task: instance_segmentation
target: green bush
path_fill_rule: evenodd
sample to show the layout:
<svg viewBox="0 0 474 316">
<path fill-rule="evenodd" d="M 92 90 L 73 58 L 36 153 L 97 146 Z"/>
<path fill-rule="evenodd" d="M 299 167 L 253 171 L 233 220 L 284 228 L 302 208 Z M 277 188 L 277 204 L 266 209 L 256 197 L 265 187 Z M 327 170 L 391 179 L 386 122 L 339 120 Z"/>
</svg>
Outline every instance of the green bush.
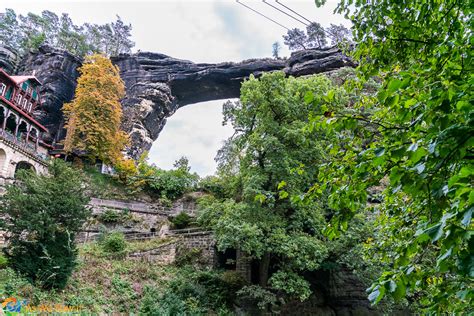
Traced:
<svg viewBox="0 0 474 316">
<path fill-rule="evenodd" d="M 209 176 L 200 180 L 198 186 L 201 191 L 209 193 L 217 197 L 221 198 L 225 197 L 226 189 L 226 188 L 225 184 L 221 178 L 214 176 Z"/>
<path fill-rule="evenodd" d="M 177 254 L 174 262 L 177 267 L 183 267 L 189 265 L 200 264 L 202 259 L 202 249 L 196 248 L 178 248 L 177 250 Z"/>
<path fill-rule="evenodd" d="M 0 269 L 5 269 L 8 265 L 8 260 L 4 255 L 0 254 Z"/>
<path fill-rule="evenodd" d="M 186 315 L 189 311 L 184 301 L 177 295 L 173 293 L 169 293 L 162 295 L 156 288 L 150 287 L 146 287 L 144 291 L 144 295 L 140 307 L 140 314 L 147 315 Z"/>
<path fill-rule="evenodd" d="M 185 170 L 177 169 L 179 170 L 166 170 L 156 169 L 154 175 L 149 179 L 147 184 L 149 189 L 154 192 L 158 193 L 161 197 L 165 197 L 169 199 L 173 200 L 180 197 L 186 192 L 192 190 L 197 182 L 198 176 L 189 172 Z"/>
<path fill-rule="evenodd" d="M 0 224 L 9 234 L 9 242 L 5 252 L 9 265 L 32 283 L 37 284 L 46 289 L 55 288 L 64 288 L 76 264 L 77 251 L 75 243 L 75 234 L 80 230 L 90 214 L 90 209 L 86 206 L 89 200 L 85 194 L 81 174 L 61 160 L 55 158 L 50 166 L 48 175 L 39 175 L 31 172 L 23 171 L 18 174 L 22 184 L 8 186 L 6 194 L 2 198 L 2 206 L 0 210 L 0 217 L 5 218 Z"/>
<path fill-rule="evenodd" d="M 114 303 L 120 312 L 132 312 L 135 307 L 129 306 L 129 303 L 133 301 L 137 298 L 137 294 L 133 289 L 131 284 L 127 281 L 118 276 L 114 276 L 111 283 L 112 287 L 111 288 L 112 292 L 115 296 Z"/>
<path fill-rule="evenodd" d="M 220 276 L 221 280 L 226 284 L 226 288 L 231 292 L 236 292 L 243 288 L 243 287 L 247 285 L 247 282 L 239 272 L 232 270 L 227 270 L 229 271 L 224 271 Z"/>
<path fill-rule="evenodd" d="M 105 236 L 100 242 L 101 247 L 104 252 L 111 254 L 120 255 L 124 255 L 127 247 L 127 243 L 125 239 L 124 234 L 120 232 L 113 232 L 105 235 Z"/>
<path fill-rule="evenodd" d="M 146 155 L 142 155 L 138 162 L 137 175 L 131 178 L 129 182 L 129 186 L 140 190 L 144 190 L 161 198 L 173 200 L 181 196 L 186 192 L 194 190 L 200 177 L 195 173 L 191 173 L 190 170 L 187 159 L 183 157 L 175 163 L 173 170 L 164 170 L 147 163 Z"/>
<path fill-rule="evenodd" d="M 0 290 L 1 296 L 7 297 L 12 296 L 18 296 L 18 292 L 25 288 L 31 288 L 32 286 L 26 279 L 22 277 L 16 272 L 12 268 L 8 268 L 0 270 Z"/>
<path fill-rule="evenodd" d="M 183 229 L 188 227 L 192 221 L 192 219 L 188 214 L 184 212 L 180 212 L 177 216 L 174 217 L 170 220 L 174 229 Z"/>
<path fill-rule="evenodd" d="M 121 219 L 122 217 L 120 213 L 109 209 L 106 209 L 105 211 L 97 216 L 97 218 L 100 222 L 107 223 L 117 223 L 121 222 Z"/>
<path fill-rule="evenodd" d="M 105 211 L 97 216 L 97 218 L 100 222 L 105 223 L 123 223 L 132 218 L 130 211 L 126 210 L 120 211 L 115 211 L 110 209 L 106 209 Z"/>
<path fill-rule="evenodd" d="M 147 288 L 141 303 L 140 312 L 149 315 L 218 315 L 232 315 L 231 309 L 234 301 L 235 295 L 234 289 L 230 289 L 227 283 L 223 281 L 221 272 L 217 271 L 199 271 L 188 269 L 182 269 L 174 279 L 170 280 L 168 286 L 161 292 L 155 289 Z"/>
</svg>

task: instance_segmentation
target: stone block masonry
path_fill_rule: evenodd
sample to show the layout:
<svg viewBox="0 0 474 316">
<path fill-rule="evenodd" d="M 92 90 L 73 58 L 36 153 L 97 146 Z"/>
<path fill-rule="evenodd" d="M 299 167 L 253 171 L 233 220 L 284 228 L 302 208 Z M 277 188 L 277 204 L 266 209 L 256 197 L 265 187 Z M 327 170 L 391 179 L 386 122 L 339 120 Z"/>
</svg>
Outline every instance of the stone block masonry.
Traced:
<svg viewBox="0 0 474 316">
<path fill-rule="evenodd" d="M 178 258 L 191 255 L 192 256 L 191 260 L 202 266 L 214 268 L 217 262 L 216 257 L 215 240 L 211 232 L 200 231 L 191 233 L 171 234 L 172 240 L 153 249 L 131 253 L 129 257 L 133 259 L 149 261 L 154 263 L 163 264 L 173 264 Z"/>
</svg>

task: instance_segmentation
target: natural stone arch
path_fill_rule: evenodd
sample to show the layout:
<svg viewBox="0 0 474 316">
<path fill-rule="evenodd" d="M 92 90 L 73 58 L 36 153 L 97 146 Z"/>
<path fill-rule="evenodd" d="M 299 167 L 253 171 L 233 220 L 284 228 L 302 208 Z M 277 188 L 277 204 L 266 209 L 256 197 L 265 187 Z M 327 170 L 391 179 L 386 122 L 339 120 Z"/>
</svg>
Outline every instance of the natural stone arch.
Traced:
<svg viewBox="0 0 474 316">
<path fill-rule="evenodd" d="M 23 170 L 30 170 L 35 173 L 36 173 L 36 169 L 31 163 L 24 161 L 20 161 L 16 164 L 14 177 L 17 178 L 17 175 L 18 171 Z"/>
<path fill-rule="evenodd" d="M 131 145 L 128 152 L 130 156 L 137 158 L 145 151 L 149 150 L 163 128 L 167 118 L 174 114 L 177 109 L 186 105 L 207 101 L 238 98 L 240 94 L 241 83 L 251 75 L 258 76 L 266 72 L 281 71 L 290 76 L 301 76 L 331 71 L 344 67 L 351 67 L 355 64 L 337 48 L 315 49 L 301 51 L 293 53 L 289 59 L 251 59 L 237 63 L 227 62 L 215 64 L 200 64 L 178 59 L 158 53 L 142 52 L 131 55 L 122 55 L 111 58 L 112 62 L 119 67 L 121 76 L 126 86 L 126 97 L 122 100 L 122 104 L 124 116 L 123 127 L 130 135 Z"/>
</svg>

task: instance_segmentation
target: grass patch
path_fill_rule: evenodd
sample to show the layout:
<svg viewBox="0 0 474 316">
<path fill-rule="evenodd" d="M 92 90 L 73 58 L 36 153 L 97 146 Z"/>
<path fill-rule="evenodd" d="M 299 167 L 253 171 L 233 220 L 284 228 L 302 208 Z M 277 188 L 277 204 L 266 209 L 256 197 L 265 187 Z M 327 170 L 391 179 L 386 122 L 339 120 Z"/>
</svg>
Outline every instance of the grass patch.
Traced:
<svg viewBox="0 0 474 316">
<path fill-rule="evenodd" d="M 39 304 L 58 303 L 68 305 L 83 306 L 85 314 L 96 313 L 137 313 L 143 294 L 144 287 L 152 287 L 160 291 L 166 287 L 168 280 L 174 277 L 178 271 L 176 267 L 172 266 L 159 265 L 140 260 L 132 260 L 125 258 L 115 258 L 105 255 L 98 244 L 92 243 L 79 247 L 79 264 L 64 290 L 60 291 L 45 291 L 30 284 L 9 268 L 0 270 L 0 297 L 6 297 L 13 296 L 20 299 L 26 299 L 33 305 Z M 133 242 L 127 244 L 127 251 L 148 250 L 161 244 L 167 240 L 151 240 L 144 242 Z"/>
</svg>

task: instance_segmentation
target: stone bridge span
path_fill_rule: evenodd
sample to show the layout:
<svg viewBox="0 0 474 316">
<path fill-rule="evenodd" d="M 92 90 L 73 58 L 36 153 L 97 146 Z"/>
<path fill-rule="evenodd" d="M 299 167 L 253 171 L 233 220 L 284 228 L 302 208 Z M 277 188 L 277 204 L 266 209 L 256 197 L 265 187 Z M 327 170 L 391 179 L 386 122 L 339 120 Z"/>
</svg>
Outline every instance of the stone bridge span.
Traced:
<svg viewBox="0 0 474 316">
<path fill-rule="evenodd" d="M 126 85 L 126 96 L 122 101 L 124 114 L 123 129 L 131 135 L 131 147 L 129 153 L 134 157 L 138 157 L 142 152 L 149 150 L 163 128 L 167 119 L 180 107 L 190 104 L 205 101 L 234 98 L 239 96 L 241 82 L 252 74 L 257 76 L 265 72 L 281 70 L 288 75 L 299 76 L 325 72 L 347 66 L 353 66 L 352 61 L 335 47 L 321 50 L 314 49 L 295 52 L 287 59 L 251 59 L 236 63 L 228 62 L 214 64 L 208 63 L 194 63 L 190 61 L 178 59 L 160 53 L 140 52 L 110 58 L 120 69 L 120 74 Z M 78 74 L 77 68 L 81 65 L 81 59 L 63 51 L 44 46 L 35 52 L 31 52 L 22 58 L 18 65 L 7 57 L 15 54 L 0 54 L 0 66 L 20 74 L 35 73 L 37 78 L 42 82 L 43 107 L 34 116 L 50 130 L 54 141 L 60 141 L 64 136 L 62 114 L 61 110 L 64 103 L 73 99 Z"/>
</svg>

